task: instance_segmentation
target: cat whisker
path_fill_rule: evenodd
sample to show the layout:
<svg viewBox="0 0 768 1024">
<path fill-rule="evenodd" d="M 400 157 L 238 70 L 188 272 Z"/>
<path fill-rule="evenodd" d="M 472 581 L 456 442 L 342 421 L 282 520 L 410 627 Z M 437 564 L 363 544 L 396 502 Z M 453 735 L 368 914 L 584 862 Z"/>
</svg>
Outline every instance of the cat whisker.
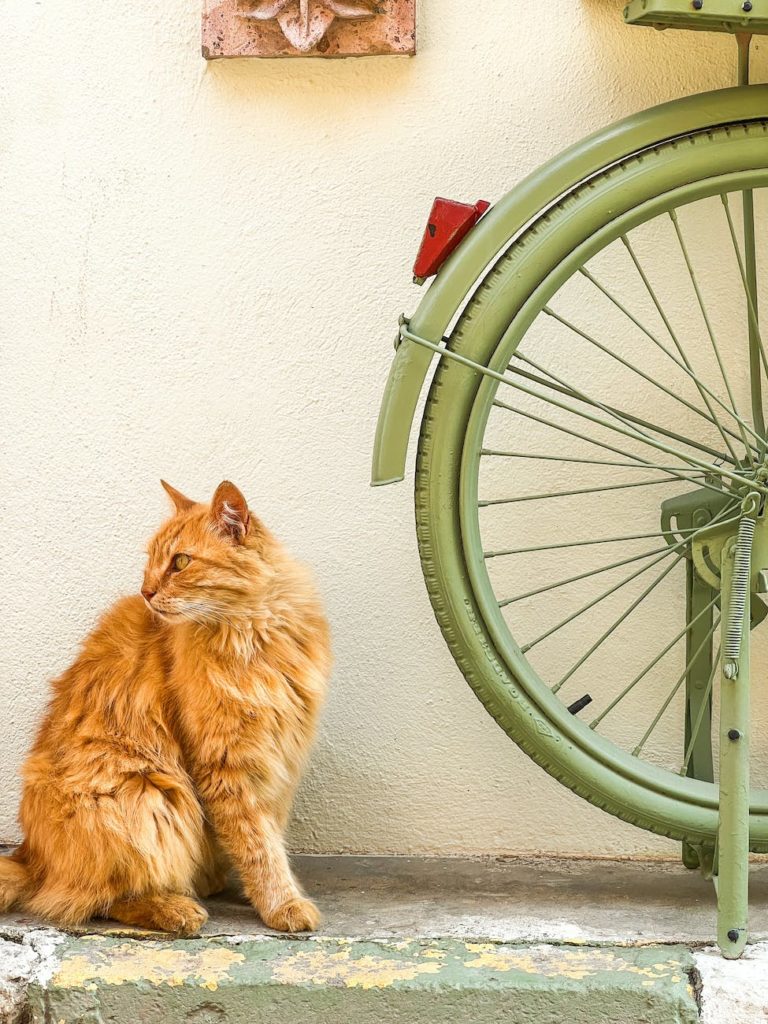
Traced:
<svg viewBox="0 0 768 1024">
<path fill-rule="evenodd" d="M 220 623 L 225 623 L 233 628 L 237 628 L 236 623 L 221 610 L 209 604 L 205 604 L 200 602 L 186 604 L 179 610 L 179 614 L 191 621 L 204 626 L 209 625 L 213 622 Z"/>
</svg>

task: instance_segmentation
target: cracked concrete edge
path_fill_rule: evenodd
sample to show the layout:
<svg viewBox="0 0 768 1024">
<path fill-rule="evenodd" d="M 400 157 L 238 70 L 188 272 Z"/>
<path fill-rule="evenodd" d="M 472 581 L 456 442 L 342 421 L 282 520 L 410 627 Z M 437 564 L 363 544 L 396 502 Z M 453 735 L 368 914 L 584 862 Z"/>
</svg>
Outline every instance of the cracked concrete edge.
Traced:
<svg viewBox="0 0 768 1024">
<path fill-rule="evenodd" d="M 56 963 L 55 954 L 57 947 L 67 939 L 63 934 L 53 929 L 35 929 L 10 937 L 0 936 L 0 1024 L 16 1024 L 25 1018 L 29 985 L 34 981 L 44 986 L 52 976 Z"/>
<path fill-rule="evenodd" d="M 701 1024 L 764 1024 L 768 1019 L 768 942 L 748 946 L 743 957 L 737 961 L 730 961 L 723 958 L 717 949 L 710 947 L 695 951 L 693 955 L 698 982 L 697 986 Z"/>
</svg>

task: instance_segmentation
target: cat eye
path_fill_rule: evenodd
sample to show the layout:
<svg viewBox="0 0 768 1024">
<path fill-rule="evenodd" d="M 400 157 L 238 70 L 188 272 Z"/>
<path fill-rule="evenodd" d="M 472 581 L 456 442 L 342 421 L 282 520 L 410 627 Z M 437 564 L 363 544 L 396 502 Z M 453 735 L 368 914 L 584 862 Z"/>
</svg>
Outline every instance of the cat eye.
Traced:
<svg viewBox="0 0 768 1024">
<path fill-rule="evenodd" d="M 179 553 L 174 556 L 171 563 L 171 567 L 173 571 L 180 571 L 184 569 L 189 565 L 191 560 L 190 556 L 184 553 Z"/>
</svg>

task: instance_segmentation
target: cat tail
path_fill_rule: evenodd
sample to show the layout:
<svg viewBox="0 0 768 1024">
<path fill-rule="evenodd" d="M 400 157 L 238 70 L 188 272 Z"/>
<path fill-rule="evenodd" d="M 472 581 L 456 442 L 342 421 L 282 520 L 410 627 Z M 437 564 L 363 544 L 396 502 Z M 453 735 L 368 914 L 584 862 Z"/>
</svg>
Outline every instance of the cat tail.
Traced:
<svg viewBox="0 0 768 1024">
<path fill-rule="evenodd" d="M 0 912 L 8 910 L 21 903 L 31 887 L 31 877 L 21 851 L 17 851 L 9 856 L 0 856 Z"/>
</svg>

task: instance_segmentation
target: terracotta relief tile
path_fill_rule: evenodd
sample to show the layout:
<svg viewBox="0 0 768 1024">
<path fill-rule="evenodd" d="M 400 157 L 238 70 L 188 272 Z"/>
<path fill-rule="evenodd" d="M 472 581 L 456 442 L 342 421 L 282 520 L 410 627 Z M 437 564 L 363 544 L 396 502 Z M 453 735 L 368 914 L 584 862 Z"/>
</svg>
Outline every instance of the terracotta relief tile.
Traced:
<svg viewBox="0 0 768 1024">
<path fill-rule="evenodd" d="M 415 0 L 204 0 L 203 21 L 203 56 L 208 60 L 237 57 L 290 57 L 311 56 L 336 57 L 390 54 L 413 54 L 415 50 Z"/>
</svg>

